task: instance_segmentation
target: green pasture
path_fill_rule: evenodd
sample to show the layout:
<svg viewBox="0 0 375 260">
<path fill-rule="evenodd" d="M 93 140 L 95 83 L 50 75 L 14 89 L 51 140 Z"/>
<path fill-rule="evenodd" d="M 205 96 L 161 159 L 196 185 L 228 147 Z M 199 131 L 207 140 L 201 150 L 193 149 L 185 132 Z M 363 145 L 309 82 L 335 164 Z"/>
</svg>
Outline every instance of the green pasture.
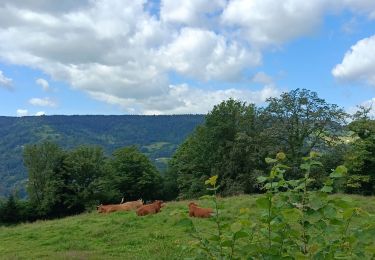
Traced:
<svg viewBox="0 0 375 260">
<path fill-rule="evenodd" d="M 160 214 L 143 217 L 137 217 L 134 212 L 120 212 L 106 215 L 93 212 L 55 220 L 38 221 L 34 223 L 27 223 L 9 227 L 0 227 L 0 259 L 182 259 L 189 256 L 184 248 L 195 241 L 183 225 L 179 225 L 179 221 L 188 215 L 187 201 L 167 203 Z M 250 208 L 250 221 L 255 221 L 259 215 L 255 208 L 255 200 L 260 195 L 252 196 L 244 195 L 235 197 L 220 199 L 222 205 L 221 216 L 223 223 L 231 223 L 236 219 L 241 208 Z M 356 204 L 371 214 L 375 214 L 375 197 L 350 196 Z M 194 219 L 195 226 L 203 233 L 214 232 L 214 222 L 208 219 Z M 211 201 L 203 200 L 197 202 L 203 206 L 212 206 Z M 349 196 L 347 195 L 333 195 L 337 196 Z"/>
</svg>

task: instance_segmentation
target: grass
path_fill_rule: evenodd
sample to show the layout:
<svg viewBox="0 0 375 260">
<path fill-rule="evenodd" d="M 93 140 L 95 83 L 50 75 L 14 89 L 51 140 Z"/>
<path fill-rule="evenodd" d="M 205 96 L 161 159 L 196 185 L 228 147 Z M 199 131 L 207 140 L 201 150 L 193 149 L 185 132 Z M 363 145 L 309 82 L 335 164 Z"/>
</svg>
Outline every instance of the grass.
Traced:
<svg viewBox="0 0 375 260">
<path fill-rule="evenodd" d="M 106 215 L 93 212 L 56 220 L 40 221 L 33 223 L 26 223 L 11 227 L 0 227 L 0 259 L 181 259 L 187 256 L 183 246 L 194 242 L 184 227 L 178 224 L 179 220 L 188 214 L 187 201 L 180 202 L 170 202 L 163 208 L 161 213 L 144 217 L 137 217 L 134 212 L 120 212 Z M 259 216 L 254 209 L 257 196 L 242 195 L 235 197 L 220 199 L 223 205 L 221 215 L 224 222 L 232 223 L 238 214 L 240 208 L 249 208 L 251 212 L 251 220 L 255 220 Z M 351 196 L 356 203 L 364 209 L 371 213 L 375 213 L 375 197 Z M 215 226 L 213 222 L 207 219 L 193 219 L 197 229 L 205 231 Z M 210 201 L 198 201 L 201 206 L 212 206 Z"/>
</svg>

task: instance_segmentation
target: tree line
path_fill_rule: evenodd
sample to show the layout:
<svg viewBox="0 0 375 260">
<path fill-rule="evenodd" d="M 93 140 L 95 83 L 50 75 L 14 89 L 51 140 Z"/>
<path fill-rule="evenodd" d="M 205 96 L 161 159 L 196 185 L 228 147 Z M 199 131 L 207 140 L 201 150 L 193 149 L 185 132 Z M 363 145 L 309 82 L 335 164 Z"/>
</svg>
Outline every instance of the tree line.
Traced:
<svg viewBox="0 0 375 260">
<path fill-rule="evenodd" d="M 50 141 L 26 146 L 23 153 L 24 163 L 28 172 L 28 180 L 27 187 L 28 201 L 18 200 L 13 194 L 0 205 L 0 222 L 9 223 L 61 217 L 80 213 L 94 208 L 101 203 L 120 203 L 121 198 L 128 200 L 142 199 L 146 201 L 157 198 L 170 199 L 164 184 L 164 180 L 151 161 L 134 146 L 125 147 L 115 150 L 111 157 L 105 157 L 102 147 L 88 146 L 80 146 L 71 150 L 64 150 L 57 144 Z"/>
<path fill-rule="evenodd" d="M 215 106 L 207 116 L 205 122 L 194 131 L 178 149 L 170 162 L 170 173 L 176 181 L 180 198 L 193 198 L 205 194 L 204 180 L 214 175 L 218 175 L 219 193 L 224 196 L 242 193 L 254 193 L 261 192 L 255 180 L 260 176 L 265 176 L 269 170 L 265 161 L 266 157 L 274 158 L 279 151 L 286 154 L 285 164 L 289 167 L 286 173 L 286 179 L 300 178 L 302 174 L 300 167 L 303 157 L 307 157 L 312 150 L 321 154 L 320 159 L 322 166 L 313 168 L 311 174 L 315 180 L 314 184 L 316 189 L 322 187 L 332 169 L 342 164 L 348 168 L 348 174 L 343 182 L 335 186 L 335 191 L 370 195 L 375 193 L 375 121 L 369 117 L 371 108 L 360 107 L 357 113 L 349 115 L 341 108 L 318 97 L 317 93 L 304 89 L 297 89 L 282 94 L 278 97 L 268 99 L 264 108 L 236 100 L 230 99 Z"/>
<path fill-rule="evenodd" d="M 300 178 L 304 171 L 300 167 L 302 158 L 308 156 L 312 151 L 320 153 L 319 159 L 321 164 L 312 167 L 310 175 L 314 180 L 315 189 L 319 189 L 324 186 L 332 169 L 342 164 L 348 169 L 348 173 L 341 183 L 335 184 L 334 191 L 370 195 L 375 194 L 375 121 L 369 117 L 370 108 L 361 107 L 354 115 L 349 115 L 341 108 L 318 97 L 317 93 L 304 89 L 297 89 L 282 94 L 278 97 L 267 99 L 265 107 L 260 107 L 233 99 L 226 100 L 217 105 L 206 115 L 204 123 L 197 127 L 179 147 L 169 162 L 167 172 L 162 176 L 146 156 L 134 146 L 127 147 L 116 150 L 111 157 L 106 157 L 101 147 L 81 146 L 71 150 L 64 150 L 56 144 L 47 142 L 25 146 L 23 155 L 29 178 L 27 186 L 28 201 L 19 201 L 13 196 L 0 204 L 0 222 L 6 222 L 12 219 L 19 221 L 58 217 L 80 213 L 93 208 L 100 202 L 107 203 L 118 203 L 120 198 L 124 197 L 129 200 L 142 198 L 146 200 L 161 198 L 165 200 L 195 198 L 205 194 L 204 180 L 214 175 L 218 175 L 219 194 L 225 196 L 246 193 L 257 193 L 262 192 L 255 180 L 260 176 L 266 176 L 270 166 L 265 161 L 266 157 L 274 158 L 280 151 L 286 155 L 285 164 L 289 166 L 285 174 L 286 179 Z"/>
</svg>

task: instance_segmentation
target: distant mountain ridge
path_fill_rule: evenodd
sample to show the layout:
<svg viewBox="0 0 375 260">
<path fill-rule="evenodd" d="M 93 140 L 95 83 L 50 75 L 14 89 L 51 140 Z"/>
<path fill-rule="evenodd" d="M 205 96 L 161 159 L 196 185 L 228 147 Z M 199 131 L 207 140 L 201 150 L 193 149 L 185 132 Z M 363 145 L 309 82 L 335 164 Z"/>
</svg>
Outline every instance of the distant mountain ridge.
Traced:
<svg viewBox="0 0 375 260">
<path fill-rule="evenodd" d="M 98 145 L 104 148 L 107 155 L 111 154 L 115 149 L 126 146 L 135 145 L 152 160 L 159 169 L 165 168 L 167 159 L 171 157 L 179 144 L 200 124 L 204 122 L 204 115 L 165 115 L 155 116 L 133 115 L 75 115 L 69 116 L 58 115 L 52 116 L 6 117 L 0 115 L 0 196 L 7 196 L 12 190 L 16 189 L 24 193 L 24 188 L 27 176 L 22 160 L 22 152 L 24 145 L 41 142 L 47 140 L 55 142 L 65 149 L 70 149 L 80 145 Z"/>
</svg>

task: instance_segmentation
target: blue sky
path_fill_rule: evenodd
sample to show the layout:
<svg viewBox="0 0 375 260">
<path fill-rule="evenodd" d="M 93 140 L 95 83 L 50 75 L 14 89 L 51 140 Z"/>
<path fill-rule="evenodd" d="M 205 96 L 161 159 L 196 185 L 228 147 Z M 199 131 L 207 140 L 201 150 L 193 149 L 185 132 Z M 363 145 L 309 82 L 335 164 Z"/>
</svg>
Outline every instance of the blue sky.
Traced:
<svg viewBox="0 0 375 260">
<path fill-rule="evenodd" d="M 0 83 L 1 115 L 10 116 L 68 114 L 160 114 L 205 113 L 222 100 L 231 97 L 262 105 L 266 98 L 297 88 L 305 88 L 318 92 L 319 96 L 352 112 L 356 105 L 369 105 L 375 102 L 375 0 L 316 0 L 312 1 L 290 0 L 186 0 L 182 2 L 173 0 L 149 1 L 142 0 L 122 1 L 87 0 L 47 1 L 34 0 L 26 1 L 5 1 L 0 2 Z"/>
</svg>

